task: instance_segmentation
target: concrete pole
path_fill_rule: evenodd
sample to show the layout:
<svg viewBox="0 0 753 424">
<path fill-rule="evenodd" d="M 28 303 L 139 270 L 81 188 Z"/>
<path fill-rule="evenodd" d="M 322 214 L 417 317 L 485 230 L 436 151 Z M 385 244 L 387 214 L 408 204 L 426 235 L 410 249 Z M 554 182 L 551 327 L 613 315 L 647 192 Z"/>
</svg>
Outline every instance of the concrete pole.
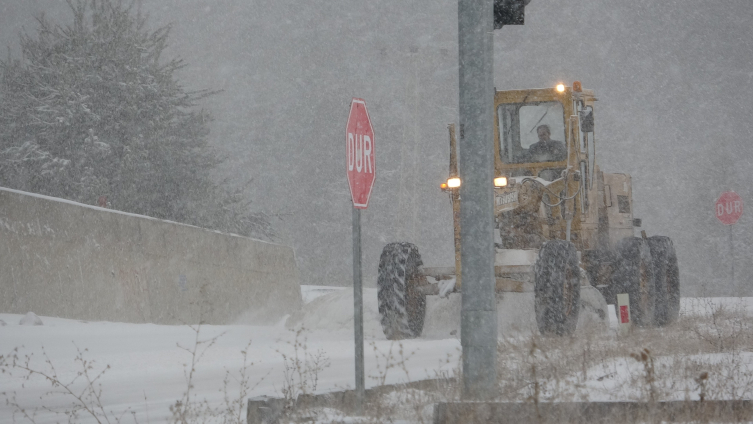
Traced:
<svg viewBox="0 0 753 424">
<path fill-rule="evenodd" d="M 459 57 L 459 111 L 460 129 L 459 152 L 461 185 L 460 189 L 461 207 L 460 213 L 462 280 L 461 342 L 463 351 L 463 398 L 470 400 L 487 400 L 496 397 L 497 377 L 496 367 L 497 327 L 494 268 L 494 255 L 493 187 L 494 167 L 493 125 L 494 114 L 493 105 L 494 94 L 493 77 L 493 0 L 458 0 Z"/>
</svg>

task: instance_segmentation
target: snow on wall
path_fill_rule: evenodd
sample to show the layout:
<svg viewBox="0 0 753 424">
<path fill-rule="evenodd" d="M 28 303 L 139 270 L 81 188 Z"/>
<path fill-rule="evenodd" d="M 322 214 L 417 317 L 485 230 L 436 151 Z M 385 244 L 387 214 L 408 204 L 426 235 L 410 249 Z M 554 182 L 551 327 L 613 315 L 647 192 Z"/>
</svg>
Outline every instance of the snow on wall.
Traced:
<svg viewBox="0 0 753 424">
<path fill-rule="evenodd" d="M 227 324 L 239 319 L 259 323 L 273 323 L 301 306 L 299 278 L 293 248 L 132 214 L 128 214 L 38 195 L 0 188 L 0 312 L 21 314 L 30 311 L 43 315 L 77 319 L 170 324 L 197 323 Z"/>
</svg>

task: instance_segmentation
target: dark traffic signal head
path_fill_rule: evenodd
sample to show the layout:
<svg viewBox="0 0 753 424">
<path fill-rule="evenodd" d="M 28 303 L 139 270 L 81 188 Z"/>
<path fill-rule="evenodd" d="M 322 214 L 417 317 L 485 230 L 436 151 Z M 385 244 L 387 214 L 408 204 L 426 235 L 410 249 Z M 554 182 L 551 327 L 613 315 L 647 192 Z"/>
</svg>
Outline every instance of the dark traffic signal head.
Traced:
<svg viewBox="0 0 753 424">
<path fill-rule="evenodd" d="M 524 25 L 524 8 L 531 0 L 494 0 L 494 29 L 499 29 L 506 25 Z"/>
</svg>

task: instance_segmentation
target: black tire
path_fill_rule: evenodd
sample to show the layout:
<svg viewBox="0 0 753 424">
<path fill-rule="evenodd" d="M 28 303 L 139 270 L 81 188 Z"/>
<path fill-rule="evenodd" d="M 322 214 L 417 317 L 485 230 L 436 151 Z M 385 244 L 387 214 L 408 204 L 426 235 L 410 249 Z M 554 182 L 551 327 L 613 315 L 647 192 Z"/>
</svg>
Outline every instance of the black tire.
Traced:
<svg viewBox="0 0 753 424">
<path fill-rule="evenodd" d="M 535 309 L 537 325 L 541 335 L 572 335 L 576 329 L 580 306 L 580 269 L 578 263 L 576 247 L 571 243 L 563 240 L 552 240 L 545 243 L 542 247 L 534 267 L 535 281 Z"/>
<path fill-rule="evenodd" d="M 618 258 L 617 267 L 613 275 L 613 290 L 615 294 L 625 293 L 629 295 L 630 312 L 631 320 L 635 325 L 645 327 L 653 325 L 655 312 L 656 298 L 655 281 L 651 253 L 648 243 L 641 238 L 634 237 L 620 240 L 616 247 Z"/>
<path fill-rule="evenodd" d="M 423 264 L 417 247 L 410 243 L 398 242 L 386 245 L 381 254 L 378 272 L 378 306 L 382 328 L 387 339 L 394 340 L 415 338 L 421 335 L 425 318 L 426 302 L 425 296 L 416 291 L 420 277 L 419 268 Z"/>
<path fill-rule="evenodd" d="M 657 326 L 664 326 L 672 323 L 676 321 L 679 315 L 680 303 L 680 290 L 679 271 L 676 253 L 672 242 L 670 238 L 665 236 L 651 236 L 648 240 L 653 266 L 655 282 L 655 290 L 656 298 L 654 316 L 654 324 Z"/>
</svg>

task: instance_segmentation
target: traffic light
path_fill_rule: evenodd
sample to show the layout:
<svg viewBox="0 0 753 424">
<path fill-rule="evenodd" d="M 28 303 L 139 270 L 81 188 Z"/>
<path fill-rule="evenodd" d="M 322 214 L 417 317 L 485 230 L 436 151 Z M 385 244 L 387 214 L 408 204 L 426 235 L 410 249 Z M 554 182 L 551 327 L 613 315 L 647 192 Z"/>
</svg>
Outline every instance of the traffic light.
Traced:
<svg viewBox="0 0 753 424">
<path fill-rule="evenodd" d="M 499 29 L 506 25 L 524 25 L 524 11 L 525 7 L 531 0 L 494 0 L 494 29 Z"/>
</svg>

